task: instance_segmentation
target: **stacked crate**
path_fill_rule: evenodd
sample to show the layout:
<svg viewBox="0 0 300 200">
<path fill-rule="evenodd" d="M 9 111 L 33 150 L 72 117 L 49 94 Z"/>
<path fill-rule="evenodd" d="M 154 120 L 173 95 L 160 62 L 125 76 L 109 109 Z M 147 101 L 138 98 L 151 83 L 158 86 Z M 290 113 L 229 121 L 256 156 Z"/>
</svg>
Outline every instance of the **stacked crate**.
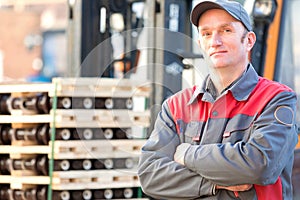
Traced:
<svg viewBox="0 0 300 200">
<path fill-rule="evenodd" d="M 147 102 L 150 92 L 149 84 L 139 85 L 127 79 L 85 78 L 55 78 L 50 84 L 25 83 L 0 85 L 0 195 L 0 199 L 35 200 L 100 199 L 138 199 L 145 198 L 141 190 L 137 176 L 136 169 L 141 146 L 145 143 L 146 134 L 150 121 L 150 113 L 148 109 Z"/>
</svg>

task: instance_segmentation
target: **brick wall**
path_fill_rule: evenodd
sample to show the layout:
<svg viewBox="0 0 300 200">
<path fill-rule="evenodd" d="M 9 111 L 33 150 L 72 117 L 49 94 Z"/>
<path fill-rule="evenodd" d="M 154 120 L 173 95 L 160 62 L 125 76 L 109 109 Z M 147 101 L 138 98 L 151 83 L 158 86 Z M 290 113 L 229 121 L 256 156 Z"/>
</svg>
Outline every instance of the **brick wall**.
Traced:
<svg viewBox="0 0 300 200">
<path fill-rule="evenodd" d="M 26 12 L 18 12 L 6 10 L 0 12 L 0 50 L 3 54 L 3 80 L 16 79 L 22 79 L 34 73 L 32 66 L 33 60 L 41 57 L 41 46 L 36 46 L 31 49 L 25 46 L 25 40 L 27 36 L 34 35 L 40 35 L 40 18 L 39 14 L 32 13 Z"/>
</svg>

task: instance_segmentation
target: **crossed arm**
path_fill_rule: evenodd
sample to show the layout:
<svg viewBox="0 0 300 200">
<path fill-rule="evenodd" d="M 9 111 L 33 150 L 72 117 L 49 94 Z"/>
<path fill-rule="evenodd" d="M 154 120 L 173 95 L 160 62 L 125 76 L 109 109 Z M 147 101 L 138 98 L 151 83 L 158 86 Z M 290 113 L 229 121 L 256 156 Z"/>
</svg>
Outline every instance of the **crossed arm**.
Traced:
<svg viewBox="0 0 300 200">
<path fill-rule="evenodd" d="M 139 164 L 138 171 L 139 178 L 143 189 L 145 193 L 155 198 L 174 199 L 191 199 L 198 198 L 202 196 L 214 196 L 217 189 L 225 189 L 233 191 L 244 191 L 251 187 L 248 185 L 231 186 L 227 188 L 220 186 L 206 178 L 202 176 L 198 173 L 179 163 L 174 160 L 174 156 L 177 148 L 181 143 L 178 135 L 176 132 L 175 125 L 168 113 L 166 105 L 165 105 L 162 112 L 159 115 L 156 122 L 155 127 L 149 139 L 142 149 L 142 153 Z"/>
<path fill-rule="evenodd" d="M 187 199 L 198 198 L 202 196 L 212 196 L 216 194 L 217 190 L 244 191 L 251 189 L 253 184 L 267 185 L 275 182 L 284 167 L 289 155 L 293 150 L 296 141 L 294 131 L 294 127 L 284 125 L 274 121 L 274 107 L 266 108 L 265 113 L 259 120 L 264 123 L 259 127 L 255 127 L 257 130 L 251 137 L 247 143 L 240 142 L 235 144 L 228 143 L 224 144 L 193 145 L 181 143 L 167 105 L 165 103 L 162 110 L 157 119 L 154 130 L 146 144 L 142 150 L 138 173 L 144 192 L 154 197 L 170 199 Z M 280 104 L 284 103 L 294 105 L 295 103 L 292 96 L 279 97 L 273 100 Z M 178 150 L 184 146 L 183 150 Z M 234 160 L 230 159 L 234 156 Z"/>
</svg>

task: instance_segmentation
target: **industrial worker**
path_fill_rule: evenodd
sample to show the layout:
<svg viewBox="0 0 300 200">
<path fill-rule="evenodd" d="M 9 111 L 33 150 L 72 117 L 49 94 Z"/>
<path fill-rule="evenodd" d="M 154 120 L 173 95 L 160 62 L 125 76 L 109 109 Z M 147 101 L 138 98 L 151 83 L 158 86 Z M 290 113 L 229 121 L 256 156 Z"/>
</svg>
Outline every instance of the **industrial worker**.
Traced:
<svg viewBox="0 0 300 200">
<path fill-rule="evenodd" d="M 291 175 L 294 155 L 293 154 L 297 141 L 297 135 L 295 121 L 296 97 L 294 92 L 286 86 L 263 78 L 258 75 L 249 61 L 249 53 L 256 40 L 249 17 L 240 3 L 226 0 L 209 0 L 199 2 L 191 12 L 191 23 L 197 27 L 199 34 L 199 43 L 209 66 L 210 72 L 202 84 L 180 91 L 169 98 L 163 103 L 161 112 L 158 114 L 153 131 L 146 143 L 142 148 L 138 170 L 138 174 L 143 191 L 150 196 L 156 199 L 208 199 L 227 200 L 231 199 L 260 200 L 289 200 L 293 199 Z"/>
</svg>

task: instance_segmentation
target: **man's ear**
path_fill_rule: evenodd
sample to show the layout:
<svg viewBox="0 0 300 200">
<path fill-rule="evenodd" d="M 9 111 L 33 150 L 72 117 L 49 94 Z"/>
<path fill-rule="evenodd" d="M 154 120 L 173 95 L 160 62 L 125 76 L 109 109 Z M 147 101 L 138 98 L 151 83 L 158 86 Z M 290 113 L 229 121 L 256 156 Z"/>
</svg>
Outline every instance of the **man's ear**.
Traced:
<svg viewBox="0 0 300 200">
<path fill-rule="evenodd" d="M 248 32 L 247 43 L 247 48 L 249 52 L 253 47 L 256 41 L 256 35 L 253 31 L 249 31 L 251 32 Z"/>
</svg>

